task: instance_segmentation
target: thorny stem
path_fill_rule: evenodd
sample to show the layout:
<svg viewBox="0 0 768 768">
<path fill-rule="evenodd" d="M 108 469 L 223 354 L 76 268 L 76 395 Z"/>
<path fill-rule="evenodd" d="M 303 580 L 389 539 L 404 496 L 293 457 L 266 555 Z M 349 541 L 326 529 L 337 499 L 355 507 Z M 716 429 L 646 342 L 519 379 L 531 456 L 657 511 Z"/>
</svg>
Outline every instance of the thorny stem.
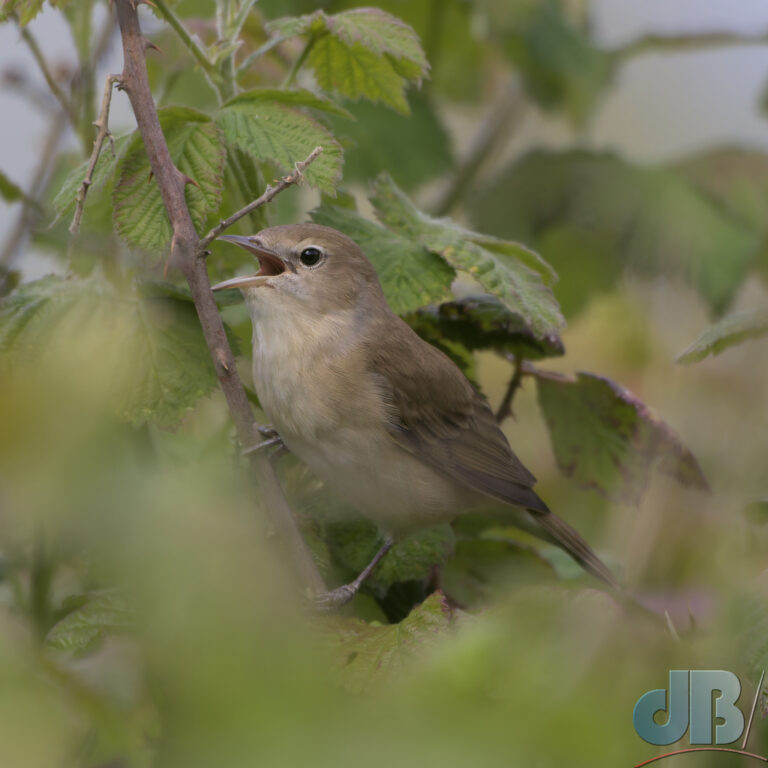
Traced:
<svg viewBox="0 0 768 768">
<path fill-rule="evenodd" d="M 123 45 L 124 63 L 121 81 L 132 105 L 140 133 L 173 230 L 169 263 L 181 270 L 187 281 L 210 353 L 242 447 L 247 448 L 258 439 L 258 429 L 239 375 L 210 286 L 205 259 L 199 257 L 202 248 L 185 200 L 184 189 L 188 181 L 173 163 L 161 127 L 149 83 L 144 56 L 144 42 L 133 0 L 115 0 Z M 255 451 L 248 454 L 250 465 L 277 532 L 290 548 L 304 583 L 310 593 L 317 594 L 325 591 L 325 586 L 280 486 L 273 466 L 263 452 Z M 163 0 L 154 0 L 159 6 Z"/>
<path fill-rule="evenodd" d="M 201 251 L 205 251 L 208 245 L 226 229 L 248 214 L 268 203 L 278 194 L 290 186 L 298 183 L 302 178 L 306 167 L 314 161 L 322 152 L 324 148 L 317 146 L 304 161 L 296 163 L 294 171 L 290 174 L 281 178 L 275 187 L 268 185 L 264 192 L 261 196 L 226 219 L 221 221 L 217 226 L 210 230 L 206 236 L 201 239 L 200 244 Z"/>
<path fill-rule="evenodd" d="M 108 126 L 109 112 L 114 83 L 120 80 L 119 75 L 108 75 L 106 79 L 100 112 L 98 118 L 94 123 L 98 130 L 85 176 L 78 190 L 74 215 L 69 230 L 72 235 L 77 235 L 80 229 L 81 222 L 85 201 L 89 188 L 93 181 L 93 174 L 101 152 L 104 141 L 108 136 L 112 144 L 112 151 L 114 155 L 114 143 Z"/>
<path fill-rule="evenodd" d="M 67 127 L 67 123 L 61 120 L 57 113 L 51 124 L 47 137 L 43 144 L 43 149 L 27 197 L 31 200 L 42 200 L 50 180 L 55 153 Z M 7 278 L 4 274 L 11 265 L 30 230 L 37 220 L 39 213 L 34 205 L 24 202 L 15 225 L 6 241 L 0 256 L 0 293 Z M 101 62 L 108 49 L 115 27 L 114 20 L 110 14 L 101 29 L 88 65 L 94 68 Z M 82 78 L 82 70 L 75 75 L 75 82 Z"/>
</svg>

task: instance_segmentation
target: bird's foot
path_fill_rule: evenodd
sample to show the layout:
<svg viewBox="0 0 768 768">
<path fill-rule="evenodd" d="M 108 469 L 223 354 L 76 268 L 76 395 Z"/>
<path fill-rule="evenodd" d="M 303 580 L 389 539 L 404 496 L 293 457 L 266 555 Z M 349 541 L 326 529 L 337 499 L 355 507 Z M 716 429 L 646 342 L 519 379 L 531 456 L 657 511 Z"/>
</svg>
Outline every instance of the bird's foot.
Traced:
<svg viewBox="0 0 768 768">
<path fill-rule="evenodd" d="M 358 591 L 361 584 L 355 581 L 319 595 L 315 596 L 313 602 L 315 609 L 321 612 L 328 612 L 341 607 L 351 601 Z"/>
<path fill-rule="evenodd" d="M 277 456 L 283 452 L 287 452 L 288 450 L 278 432 L 270 425 L 258 425 L 257 430 L 260 436 L 265 439 L 243 450 L 244 455 L 267 449 L 274 449 L 272 455 Z"/>
<path fill-rule="evenodd" d="M 256 426 L 260 435 L 265 439 L 269 439 L 279 437 L 279 433 L 277 431 L 272 425 L 266 424 L 260 424 Z"/>
</svg>

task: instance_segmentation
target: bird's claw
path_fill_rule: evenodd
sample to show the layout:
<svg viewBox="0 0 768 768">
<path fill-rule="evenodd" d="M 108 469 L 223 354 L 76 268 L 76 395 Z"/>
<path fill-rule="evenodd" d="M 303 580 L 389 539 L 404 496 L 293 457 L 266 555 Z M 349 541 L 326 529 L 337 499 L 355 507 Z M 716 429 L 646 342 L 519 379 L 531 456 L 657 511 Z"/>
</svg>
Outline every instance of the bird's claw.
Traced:
<svg viewBox="0 0 768 768">
<path fill-rule="evenodd" d="M 265 439 L 243 450 L 243 454 L 248 454 L 269 448 L 275 448 L 273 455 L 276 456 L 283 452 L 288 450 L 278 432 L 270 425 L 258 425 L 257 430 L 260 436 Z"/>
</svg>

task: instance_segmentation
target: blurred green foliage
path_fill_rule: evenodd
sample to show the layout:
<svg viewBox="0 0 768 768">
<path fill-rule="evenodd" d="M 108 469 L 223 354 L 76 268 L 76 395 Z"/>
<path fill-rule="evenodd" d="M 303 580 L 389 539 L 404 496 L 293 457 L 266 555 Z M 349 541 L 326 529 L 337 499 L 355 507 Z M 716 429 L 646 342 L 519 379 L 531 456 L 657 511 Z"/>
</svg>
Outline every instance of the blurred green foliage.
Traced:
<svg viewBox="0 0 768 768">
<path fill-rule="evenodd" d="M 85 153 L 56 154 L 41 189 L 28 192 L 0 172 L 2 199 L 37 212 L 26 224 L 33 248 L 50 255 L 60 275 L 28 280 L 32 253 L 0 267 L 0 766 L 110 768 L 276 765 L 632 765 L 658 753 L 634 734 L 630 713 L 639 694 L 665 685 L 669 668 L 724 668 L 741 675 L 745 711 L 768 654 L 764 456 L 768 448 L 765 344 L 737 345 L 766 335 L 765 309 L 739 303 L 746 291 L 765 299 L 768 155 L 732 145 L 653 166 L 576 147 L 625 61 L 646 50 L 696 47 L 697 38 L 641 39 L 609 51 L 595 42 L 588 3 L 575 0 L 382 0 L 375 9 L 357 9 L 351 0 L 183 0 L 157 3 L 140 15 L 164 54 L 147 61 L 161 120 L 173 159 L 190 180 L 185 194 L 199 234 L 254 198 L 319 144 L 324 152 L 306 172 L 304 193 L 287 192 L 234 227 L 239 233 L 306 218 L 341 229 L 360 244 L 375 265 L 390 304 L 420 335 L 447 353 L 494 404 L 505 401 L 517 421 L 504 423 L 515 449 L 540 477 L 543 497 L 582 529 L 638 599 L 603 594 L 564 554 L 481 514 L 427 530 L 395 545 L 357 598 L 335 617 L 307 611 L 291 561 L 246 473 L 188 291 L 165 266 L 171 230 L 138 133 L 129 132 L 101 150 L 77 237 L 67 231 L 87 165 L 96 114 L 94 23 L 106 2 L 54 3 L 70 28 L 81 69 L 61 86 Z M 276 459 L 283 484 L 326 581 L 343 583 L 360 571 L 381 543 L 378 530 L 341 505 L 294 457 Z M 513 115 L 530 105 L 574 128 L 574 144 L 558 151 L 533 144 L 510 159 L 500 151 L 517 129 Z M 216 280 L 253 267 L 247 253 L 214 246 L 208 269 Z M 241 304 L 219 299 L 232 343 L 250 349 L 250 321 Z M 5 0 L 0 18 L 33 32 L 43 0 Z M 751 751 L 768 751 L 765 725 L 754 725 Z M 466 110 L 480 115 L 465 152 Z M 697 765 L 728 764 L 726 756 L 697 756 Z M 658 407 L 658 414 L 614 379 L 620 380 Z M 497 96 L 519 82 L 512 106 Z M 612 376 L 572 372 L 593 367 Z"/>
</svg>

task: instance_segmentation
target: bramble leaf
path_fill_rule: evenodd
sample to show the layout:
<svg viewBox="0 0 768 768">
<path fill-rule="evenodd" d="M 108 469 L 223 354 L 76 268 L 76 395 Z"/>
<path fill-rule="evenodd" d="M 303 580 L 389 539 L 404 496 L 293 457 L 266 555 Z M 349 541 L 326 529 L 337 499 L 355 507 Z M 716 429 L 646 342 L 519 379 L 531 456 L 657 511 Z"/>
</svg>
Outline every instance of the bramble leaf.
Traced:
<svg viewBox="0 0 768 768">
<path fill-rule="evenodd" d="M 450 287 L 455 275 L 455 271 L 441 259 L 422 246 L 415 242 L 365 219 L 354 211 L 333 206 L 323 206 L 310 213 L 314 222 L 341 230 L 359 245 L 375 266 L 390 307 L 399 315 L 411 312 L 427 304 L 442 301 L 450 297 Z"/>
<path fill-rule="evenodd" d="M 433 567 L 445 563 L 452 553 L 455 545 L 455 538 L 450 525 L 438 525 L 423 529 L 396 543 L 366 582 L 366 588 L 381 595 L 395 582 L 426 579 Z M 353 575 L 359 574 L 372 559 L 383 543 L 375 526 L 363 519 L 330 523 L 326 525 L 325 539 L 334 560 Z"/>
<path fill-rule="evenodd" d="M 221 199 L 225 153 L 219 131 L 209 116 L 191 109 L 179 107 L 170 107 L 159 111 L 160 120 L 172 159 L 179 171 L 193 180 L 197 185 L 187 184 L 185 191 L 189 210 L 196 229 L 202 231 L 208 214 L 218 209 Z M 142 143 L 136 136 L 128 148 L 121 163 L 119 180 L 113 194 L 115 224 L 118 233 L 129 242 L 148 251 L 163 251 L 170 241 L 172 231 L 156 180 L 152 179 L 149 161 Z"/>
<path fill-rule="evenodd" d="M 452 621 L 451 611 L 442 593 L 436 591 L 422 603 L 413 609 L 407 617 L 397 624 L 386 625 L 365 622 L 359 619 L 331 619 L 325 623 L 331 653 L 335 660 L 343 687 L 353 692 L 362 692 L 382 681 L 400 673 L 414 660 L 429 651 L 451 627 Z"/>
<path fill-rule="evenodd" d="M 294 108 L 306 108 L 349 120 L 354 120 L 354 116 L 347 110 L 326 96 L 301 88 L 288 89 L 268 88 L 259 88 L 244 92 L 228 102 L 225 106 L 244 103 L 275 103 Z"/>
<path fill-rule="evenodd" d="M 4 172 L 0 171 L 0 198 L 9 203 L 16 202 L 22 200 L 28 204 L 39 208 L 39 204 L 28 196 L 23 189 L 9 179 Z"/>
<path fill-rule="evenodd" d="M 127 134 L 115 140 L 114 155 L 109 141 L 103 143 L 92 177 L 92 182 L 89 188 L 89 196 L 103 187 L 113 175 L 129 146 L 129 141 L 133 135 Z M 65 179 L 62 186 L 53 201 L 53 206 L 58 218 L 75 207 L 77 193 L 86 175 L 89 162 L 87 159 L 71 171 Z"/>
<path fill-rule="evenodd" d="M 111 590 L 95 594 L 82 605 L 76 608 L 53 626 L 47 635 L 45 641 L 48 646 L 64 651 L 83 651 L 105 635 L 129 629 L 133 623 L 133 612 L 124 596 L 117 592 Z"/>
<path fill-rule="evenodd" d="M 564 354 L 564 346 L 557 333 L 538 338 L 519 314 L 511 311 L 493 296 L 480 295 L 447 302 L 436 306 L 424 307 L 406 317 L 406 321 L 421 335 L 426 338 L 433 336 L 461 344 L 468 350 L 492 350 L 502 353 L 508 353 L 529 359 L 560 356 Z"/>
<path fill-rule="evenodd" d="M 334 195 L 336 185 L 340 179 L 343 159 L 341 147 L 326 127 L 309 115 L 257 91 L 252 91 L 239 96 L 224 105 L 216 116 L 216 121 L 221 129 L 228 144 L 245 152 L 256 160 L 272 162 L 282 174 L 292 171 L 295 164 L 305 159 L 316 146 L 323 146 L 323 152 L 306 170 L 304 175 L 310 184 L 329 194 Z M 305 99 L 305 106 L 317 109 L 323 102 L 319 99 L 311 103 Z"/>
<path fill-rule="evenodd" d="M 556 278 L 552 268 L 536 254 L 520 244 L 465 230 L 446 219 L 436 220 L 420 212 L 396 186 L 388 175 L 382 173 L 374 184 L 371 200 L 378 218 L 387 227 L 420 243 L 456 269 L 467 272 L 509 309 L 519 314 L 530 326 L 537 339 L 556 333 L 565 324 L 550 287 Z"/>
<path fill-rule="evenodd" d="M 152 422 L 168 428 L 173 427 L 197 401 L 216 386 L 216 376 L 192 302 L 156 295 L 144 295 L 132 289 L 120 294 L 111 284 L 94 279 L 65 279 L 51 276 L 22 286 L 0 303 L 0 350 L 8 360 L 43 360 L 51 350 L 66 349 L 84 370 L 97 370 L 104 378 L 105 396 L 119 417 L 135 425 Z"/>
<path fill-rule="evenodd" d="M 763 242 L 764 230 L 755 228 L 742 212 L 738 216 L 721 202 L 728 193 L 714 193 L 712 187 L 716 173 L 705 164 L 689 161 L 679 168 L 635 166 L 612 154 L 571 151 L 563 153 L 535 151 L 503 170 L 487 188 L 479 192 L 470 203 L 474 223 L 483 230 L 533 243 L 561 274 L 563 302 L 579 308 L 596 288 L 609 289 L 627 265 L 640 274 L 681 274 L 702 294 L 716 312 L 726 309 Z M 733 175 L 739 170 L 732 168 L 725 181 L 729 190 L 745 186 Z M 744 194 L 753 212 L 758 204 L 760 192 L 751 191 Z M 580 293 L 566 302 L 566 294 Z"/>
<path fill-rule="evenodd" d="M 611 498 L 636 501 L 642 496 L 654 466 L 686 485 L 708 490 L 708 484 L 695 457 L 668 425 L 656 416 L 635 396 L 608 378 L 580 372 L 576 377 L 539 375 L 536 379 L 539 403 L 549 430 L 554 453 L 560 469 L 582 486 L 595 488 Z"/>
<path fill-rule="evenodd" d="M 407 190 L 418 186 L 454 168 L 449 136 L 431 100 L 424 93 L 412 93 L 409 97 L 410 115 L 406 116 L 395 112 L 383 105 L 362 101 L 350 107 L 356 122 L 333 121 L 334 132 L 343 142 L 346 138 L 353 146 L 345 146 L 345 180 L 370 180 L 384 168 L 391 172 L 396 183 L 402 188 Z"/>
<path fill-rule="evenodd" d="M 377 8 L 357 8 L 330 15 L 320 10 L 302 17 L 278 19 L 267 25 L 267 30 L 282 37 L 304 34 L 311 34 L 311 46 L 306 63 L 313 69 L 319 86 L 328 92 L 335 91 L 354 100 L 364 97 L 372 101 L 380 101 L 403 113 L 409 112 L 404 93 L 408 81 L 419 85 L 429 71 L 429 66 L 416 34 L 411 27 L 395 17 Z"/>
<path fill-rule="evenodd" d="M 768 310 L 762 309 L 728 315 L 710 327 L 695 341 L 685 350 L 677 356 L 676 362 L 687 364 L 700 361 L 710 355 L 717 355 L 729 347 L 739 344 L 746 340 L 755 339 L 768 335 Z"/>
</svg>

